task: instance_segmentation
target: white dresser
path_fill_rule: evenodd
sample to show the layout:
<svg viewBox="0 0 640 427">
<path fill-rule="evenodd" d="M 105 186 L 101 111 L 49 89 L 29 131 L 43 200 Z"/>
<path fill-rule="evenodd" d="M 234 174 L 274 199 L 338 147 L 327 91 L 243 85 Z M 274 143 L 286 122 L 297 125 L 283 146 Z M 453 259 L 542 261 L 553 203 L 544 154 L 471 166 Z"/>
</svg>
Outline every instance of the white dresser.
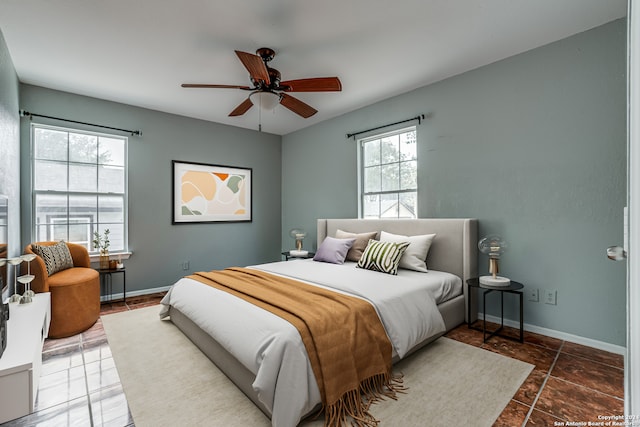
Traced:
<svg viewBox="0 0 640 427">
<path fill-rule="evenodd" d="M 40 293 L 35 296 L 32 303 L 28 304 L 10 303 L 10 316 L 7 327 L 7 346 L 0 360 L 0 423 L 8 421 L 28 414 L 33 412 L 39 381 L 42 362 L 42 349 L 44 341 L 48 333 L 51 313 L 49 293 Z"/>
</svg>

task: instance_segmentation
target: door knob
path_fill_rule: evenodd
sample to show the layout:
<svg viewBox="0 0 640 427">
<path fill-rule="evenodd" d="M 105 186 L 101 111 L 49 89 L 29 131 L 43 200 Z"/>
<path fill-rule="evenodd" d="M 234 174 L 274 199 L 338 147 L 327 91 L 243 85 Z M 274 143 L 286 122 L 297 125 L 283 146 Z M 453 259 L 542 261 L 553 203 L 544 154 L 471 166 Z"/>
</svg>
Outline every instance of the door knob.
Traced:
<svg viewBox="0 0 640 427">
<path fill-rule="evenodd" d="M 612 260 L 617 261 L 619 261 L 626 260 L 627 256 L 627 254 L 623 247 L 617 246 L 612 246 L 607 248 L 607 257 Z"/>
</svg>

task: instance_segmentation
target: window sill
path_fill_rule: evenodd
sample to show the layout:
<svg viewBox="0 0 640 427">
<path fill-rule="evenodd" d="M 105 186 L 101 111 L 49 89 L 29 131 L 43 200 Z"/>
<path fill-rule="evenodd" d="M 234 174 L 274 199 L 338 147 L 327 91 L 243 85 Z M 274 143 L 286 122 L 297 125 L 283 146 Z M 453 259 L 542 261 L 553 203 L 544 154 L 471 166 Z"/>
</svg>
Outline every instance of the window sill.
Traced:
<svg viewBox="0 0 640 427">
<path fill-rule="evenodd" d="M 109 253 L 109 257 L 111 260 L 115 260 L 119 259 L 124 260 L 128 260 L 132 254 L 132 252 L 128 251 L 126 252 L 111 252 Z M 95 262 L 99 262 L 99 254 L 93 254 L 89 256 L 92 263 Z"/>
</svg>

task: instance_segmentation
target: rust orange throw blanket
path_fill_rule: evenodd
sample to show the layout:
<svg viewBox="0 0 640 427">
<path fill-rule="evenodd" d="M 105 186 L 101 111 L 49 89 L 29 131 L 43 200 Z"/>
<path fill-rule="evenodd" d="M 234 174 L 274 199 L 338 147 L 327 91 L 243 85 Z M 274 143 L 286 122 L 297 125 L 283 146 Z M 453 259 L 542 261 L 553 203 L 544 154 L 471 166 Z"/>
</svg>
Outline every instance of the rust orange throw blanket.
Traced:
<svg viewBox="0 0 640 427">
<path fill-rule="evenodd" d="M 395 398 L 395 392 L 401 389 L 401 380 L 391 376 L 392 347 L 374 307 L 366 301 L 290 279 L 256 270 L 243 268 L 231 268 L 221 271 L 199 272 L 189 277 L 216 288 L 226 291 L 287 320 L 297 328 L 305 345 L 320 391 L 325 412 L 325 426 L 338 426 L 346 424 L 348 417 L 357 426 L 376 426 L 377 420 L 368 412 L 370 403 L 383 396 Z"/>
</svg>

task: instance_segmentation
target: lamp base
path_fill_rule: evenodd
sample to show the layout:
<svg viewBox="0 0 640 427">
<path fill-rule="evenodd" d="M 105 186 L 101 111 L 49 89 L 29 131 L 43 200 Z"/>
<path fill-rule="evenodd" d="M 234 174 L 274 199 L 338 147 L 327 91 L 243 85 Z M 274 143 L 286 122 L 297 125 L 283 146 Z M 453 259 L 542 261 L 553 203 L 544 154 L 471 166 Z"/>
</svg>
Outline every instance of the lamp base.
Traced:
<svg viewBox="0 0 640 427">
<path fill-rule="evenodd" d="M 493 276 L 481 276 L 479 279 L 480 284 L 488 286 L 501 287 L 505 286 L 509 286 L 511 282 L 510 279 L 504 277 L 498 276 L 494 278 Z"/>
<path fill-rule="evenodd" d="M 289 252 L 289 256 L 294 257 L 303 257 L 308 255 L 308 251 L 306 250 L 290 250 Z"/>
</svg>

